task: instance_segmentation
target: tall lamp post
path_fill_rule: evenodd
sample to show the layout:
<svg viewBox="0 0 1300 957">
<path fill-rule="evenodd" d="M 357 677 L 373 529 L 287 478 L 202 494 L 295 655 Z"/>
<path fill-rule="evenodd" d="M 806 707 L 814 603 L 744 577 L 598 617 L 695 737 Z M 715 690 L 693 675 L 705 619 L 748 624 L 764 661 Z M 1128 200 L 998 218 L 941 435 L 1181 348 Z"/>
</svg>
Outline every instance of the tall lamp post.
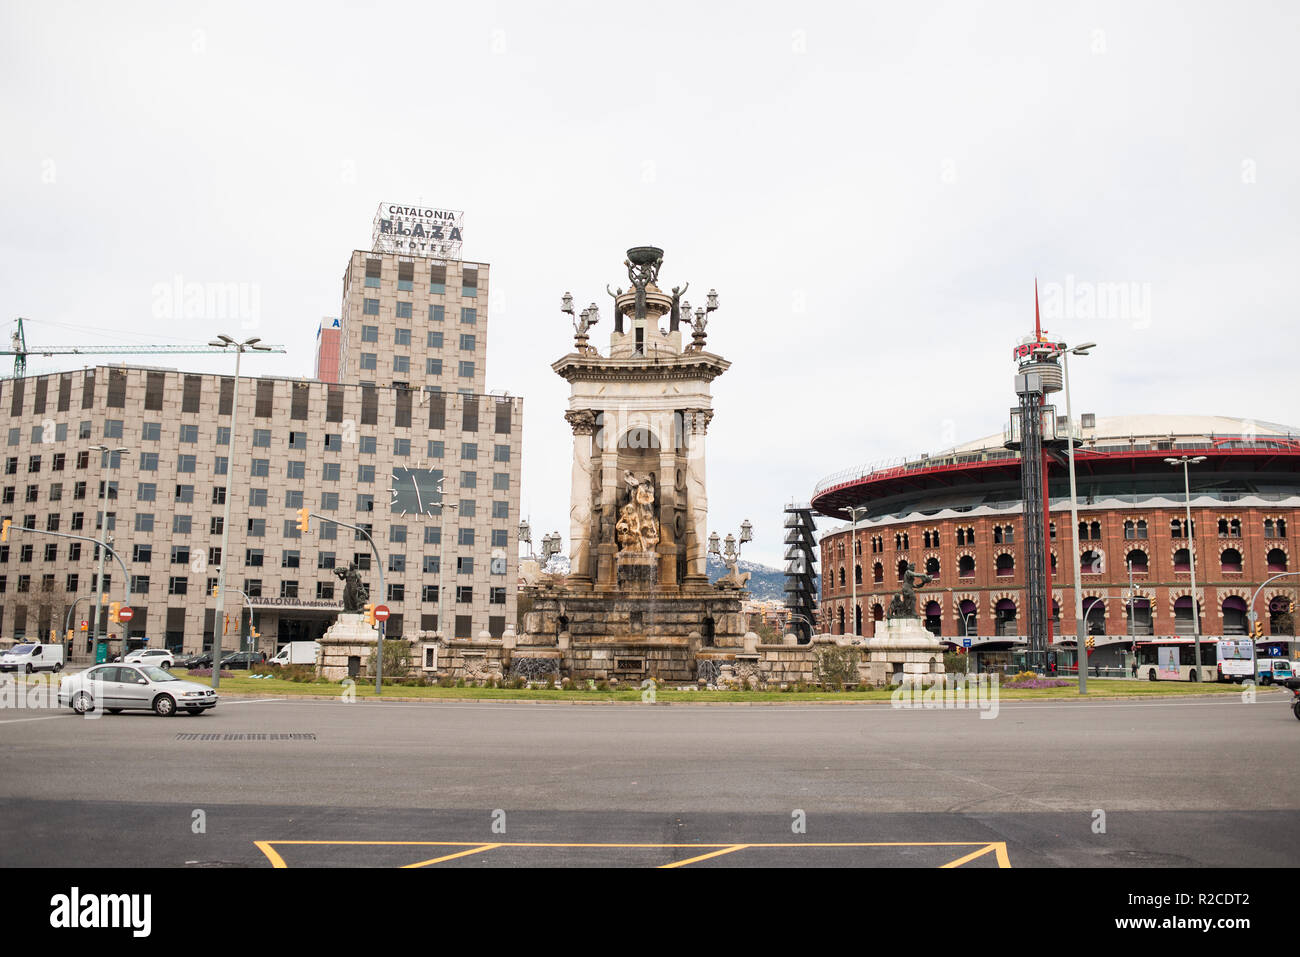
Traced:
<svg viewBox="0 0 1300 957">
<path fill-rule="evenodd" d="M 221 546 L 221 564 L 219 569 L 213 627 L 213 648 L 212 688 L 219 688 L 222 647 L 221 625 L 224 619 L 224 605 L 226 598 L 226 577 L 229 557 L 228 553 L 233 497 L 233 488 L 228 484 L 224 507 Z M 238 400 L 239 396 L 239 373 L 242 354 L 246 351 L 270 352 L 272 347 L 260 344 L 260 337 L 254 337 L 241 342 L 222 334 L 208 344 L 213 347 L 234 349 L 236 356 L 230 425 L 230 453 L 227 475 L 232 474 L 234 454 L 237 447 Z"/>
<path fill-rule="evenodd" d="M 102 444 L 90 447 L 90 451 L 97 451 L 101 453 L 100 519 L 104 541 L 108 542 L 108 520 L 105 506 L 108 487 L 108 480 L 104 476 L 104 468 L 112 462 L 112 457 L 131 453 L 126 447 L 112 448 Z M 105 555 L 106 549 L 102 546 L 98 546 L 98 566 L 96 582 L 96 598 L 92 615 L 92 633 L 94 637 L 94 646 L 98 646 L 101 606 L 102 602 L 100 597 L 104 592 L 103 584 Z M 127 651 L 125 637 L 122 642 L 121 658 L 125 659 Z M 130 581 L 123 584 L 129 595 Z"/>
<path fill-rule="evenodd" d="M 1165 463 L 1176 467 L 1181 465 L 1184 473 L 1185 489 L 1185 509 L 1186 523 L 1185 530 L 1188 544 L 1195 662 L 1195 677 L 1197 681 L 1201 680 L 1201 656 L 1199 614 L 1199 604 L 1197 599 L 1196 580 L 1194 534 L 1190 509 L 1190 487 L 1188 466 L 1205 461 L 1205 456 L 1165 457 Z"/>
<path fill-rule="evenodd" d="M 850 506 L 845 508 L 852 517 L 850 555 L 853 571 L 852 578 L 851 609 L 853 633 L 856 638 L 859 630 L 856 595 L 857 571 L 859 567 L 857 553 L 857 538 L 856 533 L 859 514 L 867 512 L 868 508 L 864 506 Z"/>
<path fill-rule="evenodd" d="M 1061 357 L 1063 361 L 1063 380 L 1067 409 L 1068 462 L 1073 550 L 1074 589 L 1076 632 L 1076 656 L 1079 660 L 1078 677 L 1078 690 L 1081 695 L 1087 693 L 1087 671 L 1084 651 L 1086 639 L 1086 629 L 1082 606 L 1082 595 L 1080 545 L 1078 525 L 1077 491 L 1073 435 L 1074 431 L 1068 368 L 1068 355 L 1086 355 L 1097 345 L 1093 341 L 1073 348 L 1053 350 L 1044 350 L 1047 358 Z"/>
</svg>

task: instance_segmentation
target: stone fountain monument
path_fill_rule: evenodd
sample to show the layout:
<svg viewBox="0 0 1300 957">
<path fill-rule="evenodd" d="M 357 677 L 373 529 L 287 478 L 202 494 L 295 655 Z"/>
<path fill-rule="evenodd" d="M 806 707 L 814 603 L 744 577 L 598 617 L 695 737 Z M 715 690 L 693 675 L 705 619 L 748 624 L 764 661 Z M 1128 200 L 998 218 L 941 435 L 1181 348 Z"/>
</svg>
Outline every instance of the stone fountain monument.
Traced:
<svg viewBox="0 0 1300 957">
<path fill-rule="evenodd" d="M 876 623 L 874 636 L 866 642 L 868 658 L 866 667 L 870 683 L 878 686 L 904 680 L 925 682 L 944 672 L 943 644 L 927 630 L 917 612 L 916 587 L 930 583 L 931 576 L 918 573 L 910 563 L 904 573 L 902 587 L 892 600 L 885 620 Z"/>
<path fill-rule="evenodd" d="M 706 349 L 708 316 L 717 308 L 717 294 L 711 290 L 693 317 L 685 296 L 689 283 L 666 292 L 657 284 L 664 251 L 648 246 L 629 249 L 625 263 L 630 286 L 608 291 L 614 314 L 607 356 L 590 345 L 589 329 L 599 322 L 599 308 L 593 303 L 574 320 L 574 350 L 551 365 L 571 386 L 567 417 L 573 432 L 569 575 L 562 585 L 538 584 L 515 657 L 557 653 L 566 672 L 580 678 L 696 680 L 697 661 L 745 651 L 740 580 L 712 585 L 706 574 L 707 534 L 706 438 L 712 415 L 711 384 L 731 363 Z M 691 324 L 691 343 L 682 345 L 682 322 Z M 573 300 L 566 292 L 562 309 L 573 318 Z"/>
<path fill-rule="evenodd" d="M 336 621 L 320 639 L 316 668 L 317 675 L 332 681 L 358 676 L 369 668 L 369 661 L 378 641 L 378 629 L 365 623 L 363 611 L 369 596 L 368 587 L 362 580 L 356 564 L 352 562 L 347 569 L 337 568 L 334 573 L 344 583 L 343 598 L 343 610 Z"/>
</svg>

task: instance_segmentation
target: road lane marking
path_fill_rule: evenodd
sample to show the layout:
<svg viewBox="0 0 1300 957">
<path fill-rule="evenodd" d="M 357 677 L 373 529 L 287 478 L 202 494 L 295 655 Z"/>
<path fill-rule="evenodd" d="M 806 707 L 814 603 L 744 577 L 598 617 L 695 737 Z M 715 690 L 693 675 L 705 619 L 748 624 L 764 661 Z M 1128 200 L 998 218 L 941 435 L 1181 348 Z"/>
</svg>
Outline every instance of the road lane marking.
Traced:
<svg viewBox="0 0 1300 957">
<path fill-rule="evenodd" d="M 1000 867 L 1009 869 L 1010 865 L 1006 853 L 1005 842 L 996 842 L 987 845 L 962 857 L 941 866 L 941 870 L 959 867 L 973 860 L 990 853 L 994 853 Z"/>
<path fill-rule="evenodd" d="M 24 722 L 50 720 L 57 718 L 76 716 L 71 714 L 58 714 L 56 715 L 49 715 L 38 717 L 0 720 L 0 724 L 19 723 Z"/>
<path fill-rule="evenodd" d="M 581 842 L 500 842 L 496 843 L 441 841 L 295 840 L 254 841 L 255 846 L 263 853 L 274 868 L 281 869 L 289 867 L 275 846 L 402 847 L 434 847 L 461 850 L 401 867 L 418 868 L 499 848 L 534 849 L 693 850 L 707 852 L 687 859 L 659 866 L 663 868 L 675 868 L 745 849 L 761 849 L 900 848 L 931 847 L 974 848 L 974 852 L 944 866 L 955 867 L 988 853 L 994 853 L 999 867 L 1011 867 L 1005 843 L 982 841 L 953 841 L 845 842 L 725 843 Z"/>
<path fill-rule="evenodd" d="M 499 843 L 481 845 L 470 849 L 407 865 L 402 865 L 402 869 L 420 868 L 429 865 L 441 863 L 450 860 L 484 852 L 500 847 Z"/>
<path fill-rule="evenodd" d="M 736 844 L 694 857 L 661 865 L 659 869 L 670 869 L 682 867 L 686 865 L 732 853 L 743 849 L 749 846 L 744 844 Z"/>
</svg>

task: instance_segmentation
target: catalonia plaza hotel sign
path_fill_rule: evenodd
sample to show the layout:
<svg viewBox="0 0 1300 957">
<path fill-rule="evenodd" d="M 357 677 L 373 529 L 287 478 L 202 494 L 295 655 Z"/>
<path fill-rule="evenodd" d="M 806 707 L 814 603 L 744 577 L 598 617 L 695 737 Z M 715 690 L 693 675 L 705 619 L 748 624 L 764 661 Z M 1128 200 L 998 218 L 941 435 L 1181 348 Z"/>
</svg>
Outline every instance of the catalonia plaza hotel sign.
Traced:
<svg viewBox="0 0 1300 957">
<path fill-rule="evenodd" d="M 455 260 L 461 259 L 464 212 L 392 203 L 380 203 L 373 221 L 372 234 L 372 251 L 385 252 Z"/>
</svg>

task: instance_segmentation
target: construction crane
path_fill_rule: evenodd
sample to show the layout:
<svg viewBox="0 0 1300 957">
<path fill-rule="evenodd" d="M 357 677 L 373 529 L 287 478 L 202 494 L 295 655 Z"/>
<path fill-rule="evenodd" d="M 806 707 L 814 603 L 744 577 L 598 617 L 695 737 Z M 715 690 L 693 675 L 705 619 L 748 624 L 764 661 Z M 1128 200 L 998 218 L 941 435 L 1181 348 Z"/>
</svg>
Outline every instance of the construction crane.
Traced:
<svg viewBox="0 0 1300 957">
<path fill-rule="evenodd" d="M 27 347 L 23 325 L 24 320 L 20 317 L 11 339 L 11 350 L 0 350 L 0 355 L 13 355 L 15 359 L 13 378 L 25 377 L 27 356 L 32 354 L 42 356 L 67 355 L 126 355 L 223 353 L 228 351 L 225 347 L 206 345 L 143 345 L 51 346 Z M 287 350 L 282 346 L 269 346 L 261 350 L 276 353 L 283 353 Z"/>
</svg>

